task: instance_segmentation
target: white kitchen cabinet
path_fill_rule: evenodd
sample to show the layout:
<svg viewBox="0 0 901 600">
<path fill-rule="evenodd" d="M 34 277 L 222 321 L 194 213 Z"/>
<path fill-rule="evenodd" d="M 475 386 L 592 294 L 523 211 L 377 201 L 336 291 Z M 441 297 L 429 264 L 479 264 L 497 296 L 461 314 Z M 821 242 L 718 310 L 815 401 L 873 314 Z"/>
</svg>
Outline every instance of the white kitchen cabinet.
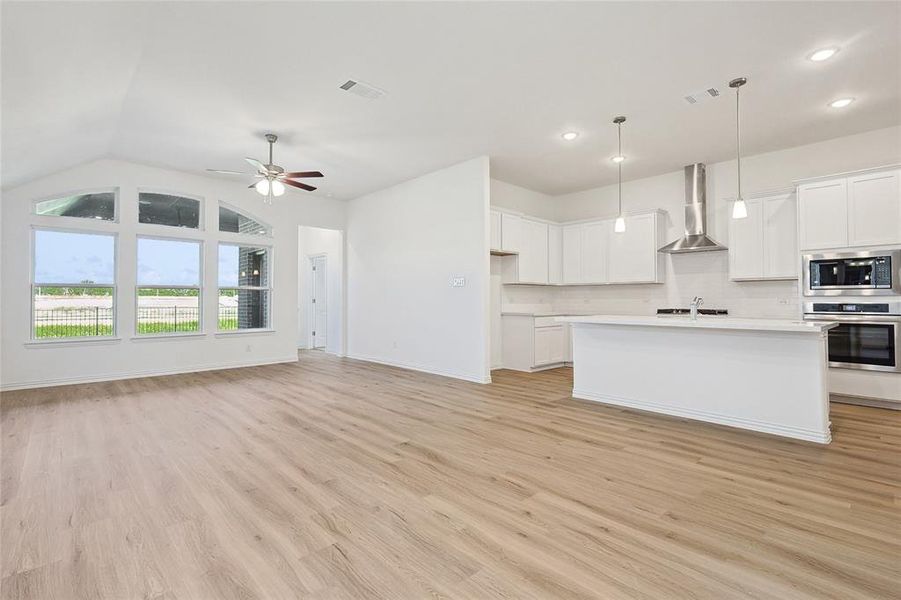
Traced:
<svg viewBox="0 0 901 600">
<path fill-rule="evenodd" d="M 799 245 L 801 250 L 812 250 L 883 245 L 901 243 L 901 186 L 899 182 L 900 170 L 878 170 L 854 175 L 804 183 L 798 186 Z"/>
<path fill-rule="evenodd" d="M 798 189 L 798 199 L 800 227 L 799 245 L 802 250 L 809 250 L 846 247 L 848 243 L 848 226 L 847 181 L 844 178 L 801 185 Z"/>
<path fill-rule="evenodd" d="M 608 278 L 610 283 L 637 283 L 656 282 L 658 275 L 658 254 L 657 249 L 658 233 L 657 212 L 638 215 L 625 216 L 626 230 L 620 233 L 614 232 L 609 233 L 608 270 Z"/>
<path fill-rule="evenodd" d="M 793 194 L 783 194 L 769 197 L 746 200 L 748 215 L 745 219 L 729 219 L 729 266 L 730 280 L 740 280 L 789 279 L 798 277 L 798 265 L 796 205 Z"/>
<path fill-rule="evenodd" d="M 493 251 L 498 251 L 502 250 L 502 236 L 501 215 L 498 211 L 490 210 L 490 243 L 489 248 Z"/>
<path fill-rule="evenodd" d="M 870 173 L 851 177 L 847 180 L 848 216 L 848 246 L 861 246 L 891 244 L 901 242 L 901 187 L 899 187 L 899 170 Z"/>
<path fill-rule="evenodd" d="M 548 250 L 548 227 L 546 223 L 523 218 L 519 221 L 520 229 L 519 253 L 515 256 L 505 258 L 502 273 L 502 282 L 507 283 L 534 284 L 548 284 L 549 259 Z"/>
<path fill-rule="evenodd" d="M 530 315 L 503 315 L 502 320 L 502 336 L 503 368 L 524 371 L 533 371 L 561 366 L 567 361 L 569 338 L 569 325 L 556 322 L 554 317 L 537 317 Z"/>
<path fill-rule="evenodd" d="M 564 284 L 577 284 L 582 282 L 582 224 L 562 226 L 562 275 Z"/>
<path fill-rule="evenodd" d="M 766 278 L 794 279 L 799 277 L 800 259 L 797 238 L 797 203 L 794 194 L 784 194 L 765 198 L 763 204 L 764 256 L 764 274 Z"/>
<path fill-rule="evenodd" d="M 592 284 L 602 284 L 608 282 L 608 252 L 609 240 L 612 229 L 612 221 L 608 220 L 586 223 L 581 226 L 581 278 L 579 283 Z"/>
<path fill-rule="evenodd" d="M 522 240 L 522 218 L 516 215 L 505 213 L 501 213 L 501 250 L 505 252 L 516 253 L 521 250 Z"/>
<path fill-rule="evenodd" d="M 556 225 L 548 225 L 548 236 L 547 240 L 548 256 L 548 284 L 563 284 L 563 230 L 562 226 Z"/>
</svg>

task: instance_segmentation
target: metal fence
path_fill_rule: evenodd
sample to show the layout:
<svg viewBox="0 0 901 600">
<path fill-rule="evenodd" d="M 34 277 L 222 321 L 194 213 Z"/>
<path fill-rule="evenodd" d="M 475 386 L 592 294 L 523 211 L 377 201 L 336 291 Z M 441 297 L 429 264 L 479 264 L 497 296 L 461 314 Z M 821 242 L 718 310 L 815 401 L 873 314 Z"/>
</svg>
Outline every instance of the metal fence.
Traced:
<svg viewBox="0 0 901 600">
<path fill-rule="evenodd" d="M 79 308 L 34 309 L 34 335 L 35 339 L 48 338 L 110 336 L 114 331 L 114 312 L 112 308 L 96 307 Z M 173 333 L 200 331 L 200 311 L 198 307 L 169 306 L 171 307 L 138 307 L 137 328 L 138 333 Z M 218 306 L 218 330 L 238 330 L 238 308 L 233 306 Z"/>
<path fill-rule="evenodd" d="M 79 309 L 66 308 L 62 309 L 34 309 L 34 337 L 39 338 L 104 336 L 113 334 L 113 308 L 87 307 Z"/>
<path fill-rule="evenodd" d="M 172 306 L 164 307 L 138 307 L 137 322 L 137 333 L 168 333 L 191 332 L 199 331 L 199 320 L 200 312 L 198 307 Z"/>
<path fill-rule="evenodd" d="M 218 309 L 218 326 L 219 330 L 238 330 L 238 308 L 235 306 L 224 306 L 220 305 Z"/>
</svg>

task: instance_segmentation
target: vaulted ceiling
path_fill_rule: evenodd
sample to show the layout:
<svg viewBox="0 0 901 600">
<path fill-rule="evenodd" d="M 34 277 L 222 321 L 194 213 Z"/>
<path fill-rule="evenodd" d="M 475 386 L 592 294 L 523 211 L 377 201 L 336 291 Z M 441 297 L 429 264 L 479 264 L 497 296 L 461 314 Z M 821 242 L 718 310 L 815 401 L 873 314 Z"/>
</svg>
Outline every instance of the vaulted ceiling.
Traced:
<svg viewBox="0 0 901 600">
<path fill-rule="evenodd" d="M 70 3 L 2 2 L 2 175 L 4 188 L 105 155 L 197 173 L 207 168 L 244 169 L 243 156 L 265 158 L 264 132 L 279 133 L 275 162 L 295 170 L 323 170 L 320 194 L 348 199 L 477 155 L 491 156 L 493 177 L 548 193 L 563 193 L 614 182 L 615 116 L 624 113 L 625 176 L 630 179 L 671 171 L 694 161 L 716 162 L 734 155 L 734 101 L 726 82 L 737 75 L 750 78 L 742 92 L 745 153 L 767 151 L 897 124 L 901 121 L 901 9 L 897 2 L 491 3 L 290 3 L 236 2 Z M 388 91 L 382 99 L 368 100 L 338 89 L 347 79 L 360 79 Z M 713 86 L 724 92 L 719 98 L 689 106 L 684 95 Z M 805 59 L 812 50 L 832 45 L 842 48 L 834 58 L 818 64 Z M 827 107 L 828 102 L 846 95 L 857 100 L 843 111 Z M 559 137 L 569 129 L 582 133 L 573 143 Z"/>
</svg>

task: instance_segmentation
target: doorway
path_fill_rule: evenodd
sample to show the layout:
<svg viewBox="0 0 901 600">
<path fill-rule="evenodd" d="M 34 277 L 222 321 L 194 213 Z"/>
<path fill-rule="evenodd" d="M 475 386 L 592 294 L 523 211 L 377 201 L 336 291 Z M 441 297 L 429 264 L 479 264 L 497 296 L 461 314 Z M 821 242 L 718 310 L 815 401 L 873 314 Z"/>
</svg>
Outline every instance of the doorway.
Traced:
<svg viewBox="0 0 901 600">
<path fill-rule="evenodd" d="M 327 268 L 327 255 L 310 256 L 311 272 L 310 280 L 311 284 L 311 328 L 310 347 L 314 349 L 327 347 L 328 327 Z"/>
</svg>

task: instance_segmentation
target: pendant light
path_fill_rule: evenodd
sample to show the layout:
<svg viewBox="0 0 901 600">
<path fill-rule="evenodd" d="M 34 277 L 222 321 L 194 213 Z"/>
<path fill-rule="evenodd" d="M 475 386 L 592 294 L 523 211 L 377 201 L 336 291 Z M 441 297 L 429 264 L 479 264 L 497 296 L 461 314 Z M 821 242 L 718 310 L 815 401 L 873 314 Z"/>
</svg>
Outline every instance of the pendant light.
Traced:
<svg viewBox="0 0 901 600">
<path fill-rule="evenodd" d="M 741 149 L 740 126 L 740 87 L 747 83 L 747 78 L 743 77 L 739 77 L 729 82 L 730 87 L 735 89 L 736 95 L 736 136 L 737 158 L 737 197 L 733 204 L 732 215 L 732 219 L 742 219 L 748 217 L 747 206 L 741 192 Z"/>
<path fill-rule="evenodd" d="M 618 173 L 618 214 L 614 226 L 614 232 L 619 233 L 625 232 L 626 228 L 622 210 L 622 161 L 617 161 Z M 617 157 L 623 157 L 622 148 L 621 129 L 622 125 L 626 120 L 626 116 L 617 116 L 612 122 L 617 125 L 618 131 L 618 150 Z"/>
</svg>

